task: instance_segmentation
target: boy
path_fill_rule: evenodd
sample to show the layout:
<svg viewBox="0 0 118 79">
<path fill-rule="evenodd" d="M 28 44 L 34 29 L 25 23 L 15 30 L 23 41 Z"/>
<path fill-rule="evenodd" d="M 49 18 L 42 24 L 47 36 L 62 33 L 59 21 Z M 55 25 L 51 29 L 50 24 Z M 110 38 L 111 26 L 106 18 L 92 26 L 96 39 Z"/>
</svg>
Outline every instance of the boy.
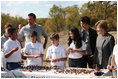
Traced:
<svg viewBox="0 0 118 79">
<path fill-rule="evenodd" d="M 29 59 L 27 59 L 28 65 L 33 65 L 42 66 L 42 59 L 44 52 L 43 45 L 39 42 L 37 40 L 37 32 L 35 31 L 33 31 L 30 35 L 31 42 L 27 43 L 24 49 L 24 53 L 26 53 L 23 55 Z"/>
<path fill-rule="evenodd" d="M 63 47 L 63 46 L 59 44 L 59 35 L 55 33 L 54 34 L 53 33 L 51 37 L 50 37 L 52 45 L 49 47 L 48 48 L 46 58 L 50 60 L 51 62 L 51 66 L 56 67 L 65 67 L 65 62 L 67 59 L 67 55 L 65 47 Z"/>
<path fill-rule="evenodd" d="M 8 33 L 10 38 L 4 43 L 3 50 L 6 61 L 6 67 L 8 70 L 12 70 L 18 68 L 22 67 L 21 66 L 20 63 L 22 59 L 21 58 L 21 49 L 20 44 L 17 40 L 17 32 L 15 28 L 10 28 L 9 30 L 8 28 Z"/>
</svg>

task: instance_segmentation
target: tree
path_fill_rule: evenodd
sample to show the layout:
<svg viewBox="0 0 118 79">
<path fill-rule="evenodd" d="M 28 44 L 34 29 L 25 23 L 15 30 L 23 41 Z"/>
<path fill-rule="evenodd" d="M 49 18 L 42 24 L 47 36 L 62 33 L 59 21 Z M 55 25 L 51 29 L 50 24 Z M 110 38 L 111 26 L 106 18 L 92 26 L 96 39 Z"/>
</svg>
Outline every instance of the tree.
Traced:
<svg viewBox="0 0 118 79">
<path fill-rule="evenodd" d="M 49 21 L 46 22 L 46 26 L 50 28 L 52 28 L 54 32 L 59 32 L 63 30 L 65 26 L 65 13 L 64 8 L 63 10 L 60 6 L 52 5 L 54 6 L 50 9 L 49 16 L 50 14 Z M 48 23 L 49 22 L 51 23 Z M 52 23 L 53 23 L 53 24 L 52 25 Z M 53 28 L 54 28 L 55 29 L 53 29 Z"/>
<path fill-rule="evenodd" d="M 22 18 L 23 17 L 18 16 L 20 17 L 14 16 L 16 17 L 13 17 L 8 14 L 2 13 L 1 16 L 1 29 L 4 29 L 4 25 L 7 23 L 13 24 L 11 25 L 15 28 L 18 28 L 16 27 L 20 24 L 25 25 L 27 24 L 27 20 Z M 5 33 L 4 32 L 4 30 L 1 30 L 1 34 Z"/>
<path fill-rule="evenodd" d="M 81 11 L 81 14 L 84 15 L 89 16 L 91 19 L 91 26 L 94 26 L 97 21 L 102 19 L 107 21 L 108 23 L 109 30 L 116 30 L 117 24 L 117 17 L 116 19 L 117 15 L 117 2 L 115 1 L 92 1 L 94 2 L 89 2 L 83 5 L 80 11 Z"/>
<path fill-rule="evenodd" d="M 70 29 L 72 27 L 79 27 L 79 20 L 80 16 L 79 13 L 79 9 L 77 5 L 73 5 L 73 6 L 66 7 L 66 13 L 67 11 L 66 20 L 67 29 Z"/>
</svg>

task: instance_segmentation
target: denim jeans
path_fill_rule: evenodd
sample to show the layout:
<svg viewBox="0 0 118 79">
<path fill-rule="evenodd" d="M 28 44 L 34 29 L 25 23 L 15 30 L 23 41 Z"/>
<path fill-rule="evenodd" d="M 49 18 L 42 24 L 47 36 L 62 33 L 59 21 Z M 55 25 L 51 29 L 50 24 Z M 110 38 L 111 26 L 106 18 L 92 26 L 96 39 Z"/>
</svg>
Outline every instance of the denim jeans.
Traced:
<svg viewBox="0 0 118 79">
<path fill-rule="evenodd" d="M 75 59 L 73 59 L 69 58 L 69 67 L 74 67 L 83 68 L 83 58 Z"/>
<path fill-rule="evenodd" d="M 113 72 L 113 76 L 117 76 L 117 70 Z"/>
<path fill-rule="evenodd" d="M 21 67 L 21 64 L 17 63 L 11 63 L 7 62 L 6 64 L 6 68 L 9 70 L 13 70 Z"/>
</svg>

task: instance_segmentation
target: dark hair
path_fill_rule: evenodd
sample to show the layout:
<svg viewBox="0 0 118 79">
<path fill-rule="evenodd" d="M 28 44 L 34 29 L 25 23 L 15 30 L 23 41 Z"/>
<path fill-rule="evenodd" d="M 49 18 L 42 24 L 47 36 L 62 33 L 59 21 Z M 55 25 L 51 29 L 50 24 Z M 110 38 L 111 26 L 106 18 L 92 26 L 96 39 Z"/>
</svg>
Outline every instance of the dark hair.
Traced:
<svg viewBox="0 0 118 79">
<path fill-rule="evenodd" d="M 68 45 L 69 47 L 72 42 L 72 40 L 73 40 L 76 48 L 80 48 L 82 45 L 81 37 L 79 33 L 79 30 L 76 28 L 74 27 L 69 30 L 70 31 L 74 34 L 74 39 L 71 39 L 69 35 L 68 41 Z"/>
<path fill-rule="evenodd" d="M 58 40 L 59 39 L 59 35 L 57 33 L 53 33 L 50 38 L 50 39 L 54 39 Z"/>
<path fill-rule="evenodd" d="M 36 36 L 37 38 L 37 33 L 38 32 L 34 31 L 29 35 L 32 37 Z"/>
<path fill-rule="evenodd" d="M 107 31 L 108 28 L 107 23 L 105 20 L 100 20 L 95 24 L 96 28 L 98 26 L 106 31 Z"/>
<path fill-rule="evenodd" d="M 16 31 L 16 29 L 14 28 L 9 28 L 8 30 L 8 34 L 11 35 L 15 32 L 13 31 Z"/>
<path fill-rule="evenodd" d="M 28 16 L 33 16 L 34 19 L 36 19 L 36 15 L 33 13 L 29 13 Z"/>
<path fill-rule="evenodd" d="M 88 16 L 84 16 L 80 18 L 80 22 L 81 21 L 89 25 L 90 25 L 90 18 Z"/>
</svg>

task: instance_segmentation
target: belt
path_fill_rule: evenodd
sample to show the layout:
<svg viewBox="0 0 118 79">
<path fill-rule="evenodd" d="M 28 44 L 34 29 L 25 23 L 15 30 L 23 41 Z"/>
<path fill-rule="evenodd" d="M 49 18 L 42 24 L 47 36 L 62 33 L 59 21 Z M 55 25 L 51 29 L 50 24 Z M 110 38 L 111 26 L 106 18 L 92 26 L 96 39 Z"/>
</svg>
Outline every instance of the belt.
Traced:
<svg viewBox="0 0 118 79">
<path fill-rule="evenodd" d="M 9 64 L 20 64 L 22 62 L 6 62 Z"/>
</svg>

